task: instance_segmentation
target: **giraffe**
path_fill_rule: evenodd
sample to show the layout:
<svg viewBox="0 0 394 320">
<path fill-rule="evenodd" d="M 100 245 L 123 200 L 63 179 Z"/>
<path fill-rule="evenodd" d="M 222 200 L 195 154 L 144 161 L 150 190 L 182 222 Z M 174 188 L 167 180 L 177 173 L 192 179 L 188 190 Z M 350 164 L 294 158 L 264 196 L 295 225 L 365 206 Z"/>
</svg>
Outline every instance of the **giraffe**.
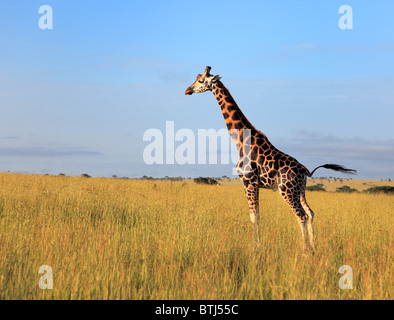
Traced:
<svg viewBox="0 0 394 320">
<path fill-rule="evenodd" d="M 311 177 L 316 170 L 320 168 L 330 169 L 344 173 L 355 174 L 356 171 L 337 164 L 325 164 L 317 167 L 311 172 L 294 158 L 278 150 L 271 144 L 266 135 L 255 128 L 244 115 L 226 87 L 222 83 L 219 76 L 210 74 L 211 67 L 207 66 L 203 74 L 198 74 L 195 82 L 185 90 L 185 94 L 189 95 L 208 91 L 212 91 L 221 109 L 226 125 L 239 152 L 239 159 L 236 170 L 243 184 L 249 207 L 250 220 L 253 226 L 254 239 L 257 244 L 260 240 L 259 225 L 259 188 L 268 188 L 278 192 L 294 213 L 301 229 L 303 248 L 307 251 L 315 252 L 314 238 L 312 225 L 314 213 L 306 202 L 305 193 L 307 177 Z"/>
</svg>

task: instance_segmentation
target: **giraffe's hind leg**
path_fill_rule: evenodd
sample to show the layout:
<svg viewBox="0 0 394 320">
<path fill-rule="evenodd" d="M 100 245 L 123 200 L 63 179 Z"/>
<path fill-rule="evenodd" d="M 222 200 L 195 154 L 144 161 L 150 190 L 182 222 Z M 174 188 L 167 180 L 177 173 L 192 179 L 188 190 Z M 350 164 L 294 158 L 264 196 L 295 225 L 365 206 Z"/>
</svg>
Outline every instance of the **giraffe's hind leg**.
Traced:
<svg viewBox="0 0 394 320">
<path fill-rule="evenodd" d="M 309 232 L 309 228 L 312 232 L 312 240 L 313 238 L 313 233 L 311 223 L 308 215 L 302 204 L 300 195 L 301 193 L 298 189 L 294 188 L 290 188 L 286 187 L 287 186 L 283 184 L 279 186 L 280 193 L 285 202 L 289 205 L 295 215 L 301 230 L 304 250 L 311 249 L 313 253 L 314 248 L 315 247 L 311 245 Z M 308 226 L 310 223 L 310 229 Z"/>
<path fill-rule="evenodd" d="M 314 213 L 310 208 L 307 203 L 305 197 L 305 191 L 302 191 L 300 197 L 300 201 L 303 208 L 307 215 L 307 219 L 306 224 L 308 235 L 309 245 L 311 249 L 314 253 L 315 250 L 314 239 L 313 227 L 312 226 L 313 221 Z"/>
</svg>

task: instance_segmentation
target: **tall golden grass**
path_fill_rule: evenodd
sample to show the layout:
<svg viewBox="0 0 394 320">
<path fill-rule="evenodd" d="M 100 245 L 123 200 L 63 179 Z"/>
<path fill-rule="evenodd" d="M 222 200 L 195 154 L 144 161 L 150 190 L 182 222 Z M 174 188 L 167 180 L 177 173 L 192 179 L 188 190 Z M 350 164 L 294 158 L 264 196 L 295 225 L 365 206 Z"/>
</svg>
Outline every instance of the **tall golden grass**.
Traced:
<svg viewBox="0 0 394 320">
<path fill-rule="evenodd" d="M 1 173 L 0 181 L 0 299 L 393 299 L 393 217 L 394 197 L 389 195 L 343 194 L 325 192 L 307 192 L 307 200 L 316 214 L 314 223 L 317 252 L 315 256 L 305 257 L 302 252 L 300 231 L 293 214 L 277 193 L 261 189 L 261 245 L 255 249 L 244 191 L 240 185 L 207 186 L 190 182 L 144 181 L 96 178 L 62 177 Z M 353 289 L 340 289 L 338 282 L 341 276 L 338 272 L 341 265 L 350 265 L 353 271 Z M 40 289 L 37 282 L 44 275 L 37 273 L 41 265 L 50 265 L 53 271 L 53 289 Z"/>
</svg>

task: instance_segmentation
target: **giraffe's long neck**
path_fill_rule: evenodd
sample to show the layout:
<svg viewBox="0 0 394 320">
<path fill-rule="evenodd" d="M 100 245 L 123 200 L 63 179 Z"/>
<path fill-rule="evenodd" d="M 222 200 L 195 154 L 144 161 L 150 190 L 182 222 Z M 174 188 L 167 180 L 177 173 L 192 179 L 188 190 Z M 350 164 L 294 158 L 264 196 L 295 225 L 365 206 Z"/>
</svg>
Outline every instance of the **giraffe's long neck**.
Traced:
<svg viewBox="0 0 394 320">
<path fill-rule="evenodd" d="M 228 129 L 232 137 L 235 144 L 239 147 L 242 142 L 242 138 L 243 130 L 248 129 L 253 132 L 257 131 L 253 125 L 249 121 L 245 116 L 231 95 L 229 91 L 223 84 L 221 81 L 217 81 L 213 86 L 212 91 L 215 96 L 220 107 Z"/>
</svg>

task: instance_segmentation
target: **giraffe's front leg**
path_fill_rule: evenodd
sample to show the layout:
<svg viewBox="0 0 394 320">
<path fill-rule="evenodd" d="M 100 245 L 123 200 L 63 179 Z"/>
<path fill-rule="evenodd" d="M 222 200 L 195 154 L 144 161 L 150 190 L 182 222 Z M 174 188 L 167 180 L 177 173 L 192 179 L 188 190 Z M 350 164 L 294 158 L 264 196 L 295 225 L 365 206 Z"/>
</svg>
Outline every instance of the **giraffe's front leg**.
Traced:
<svg viewBox="0 0 394 320">
<path fill-rule="evenodd" d="M 254 238 L 257 244 L 260 240 L 259 227 L 259 190 L 258 183 L 246 178 L 242 178 L 244 185 L 246 195 L 248 200 L 250 219 L 253 225 L 254 231 Z"/>
</svg>

